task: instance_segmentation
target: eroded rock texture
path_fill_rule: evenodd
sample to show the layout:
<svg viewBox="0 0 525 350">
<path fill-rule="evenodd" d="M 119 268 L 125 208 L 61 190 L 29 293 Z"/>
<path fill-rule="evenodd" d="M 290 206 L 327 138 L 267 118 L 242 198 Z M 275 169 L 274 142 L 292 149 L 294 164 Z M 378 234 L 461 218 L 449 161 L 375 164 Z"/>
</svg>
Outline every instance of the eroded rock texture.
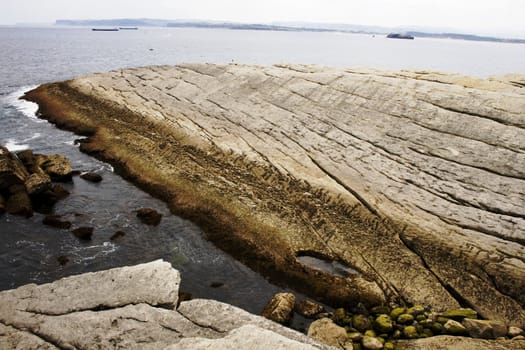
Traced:
<svg viewBox="0 0 525 350">
<path fill-rule="evenodd" d="M 438 311 L 467 305 L 477 310 L 481 316 L 519 326 L 525 326 L 525 127 L 525 77 L 513 75 L 486 80 L 427 72 L 392 72 L 327 68 L 303 65 L 266 67 L 237 65 L 186 64 L 121 70 L 87 76 L 62 84 L 41 88 L 56 101 L 67 97 L 71 113 L 58 116 L 57 109 L 40 96 L 28 97 L 40 102 L 47 117 L 61 123 L 68 118 L 72 128 L 99 129 L 90 143 L 83 144 L 83 148 L 125 165 L 127 172 L 146 179 L 143 162 L 157 169 L 148 171 L 149 181 L 166 188 L 174 178 L 183 179 L 227 207 L 235 207 L 235 215 L 245 221 L 251 220 L 272 228 L 267 235 L 251 235 L 248 230 L 239 236 L 261 256 L 270 255 L 274 266 L 296 267 L 293 257 L 300 252 L 311 252 L 351 265 L 359 274 L 336 280 L 338 290 L 351 289 L 360 296 L 356 300 L 377 304 L 387 299 L 427 305 Z M 329 278 L 319 273 L 308 275 L 305 269 L 293 276 L 298 279 Z M 316 293 L 326 295 L 332 291 L 318 287 Z M 187 204 L 180 198 L 174 205 L 182 208 Z M 94 105 L 105 107 L 104 112 L 96 112 Z"/>
</svg>

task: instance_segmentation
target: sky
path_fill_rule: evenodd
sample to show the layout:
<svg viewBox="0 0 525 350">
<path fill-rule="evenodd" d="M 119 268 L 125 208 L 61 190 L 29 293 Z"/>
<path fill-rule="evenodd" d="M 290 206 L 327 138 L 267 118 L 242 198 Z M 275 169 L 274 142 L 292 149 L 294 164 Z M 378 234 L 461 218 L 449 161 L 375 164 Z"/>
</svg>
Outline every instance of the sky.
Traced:
<svg viewBox="0 0 525 350">
<path fill-rule="evenodd" d="M 293 21 L 374 25 L 391 27 L 404 26 L 416 26 L 452 29 L 457 31 L 478 34 L 509 35 L 525 37 L 525 0 L 24 0 L 0 0 L 0 24 L 39 23 L 51 23 L 58 19 L 148 18 L 169 19 L 196 19 L 267 23 L 282 21 Z"/>
</svg>

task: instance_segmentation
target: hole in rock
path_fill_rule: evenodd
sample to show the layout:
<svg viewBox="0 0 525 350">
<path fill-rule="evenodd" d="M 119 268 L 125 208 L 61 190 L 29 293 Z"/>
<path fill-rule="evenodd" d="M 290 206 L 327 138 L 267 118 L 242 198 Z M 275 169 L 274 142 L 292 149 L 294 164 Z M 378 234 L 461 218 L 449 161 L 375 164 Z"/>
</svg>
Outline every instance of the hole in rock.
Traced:
<svg viewBox="0 0 525 350">
<path fill-rule="evenodd" d="M 361 273 L 355 269 L 339 261 L 331 259 L 319 253 L 315 252 L 298 252 L 296 255 L 296 260 L 301 264 L 313 269 L 315 269 L 334 275 L 342 277 L 347 277 L 361 275 Z"/>
</svg>

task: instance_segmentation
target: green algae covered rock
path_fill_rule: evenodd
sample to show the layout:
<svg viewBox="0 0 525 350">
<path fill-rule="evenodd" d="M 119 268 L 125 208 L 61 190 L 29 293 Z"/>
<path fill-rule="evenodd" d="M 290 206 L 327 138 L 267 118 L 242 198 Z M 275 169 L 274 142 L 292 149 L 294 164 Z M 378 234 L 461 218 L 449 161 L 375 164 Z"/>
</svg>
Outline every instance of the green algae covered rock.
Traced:
<svg viewBox="0 0 525 350">
<path fill-rule="evenodd" d="M 406 308 L 402 307 L 396 307 L 398 308 L 394 308 L 390 313 L 390 315 L 391 319 L 395 321 L 400 315 L 405 313 L 406 312 Z"/>
<path fill-rule="evenodd" d="M 359 315 L 354 315 L 352 318 L 352 327 L 361 332 L 365 332 L 366 330 L 370 329 L 370 321 L 368 317 L 364 315 L 358 314 Z"/>
<path fill-rule="evenodd" d="M 415 326 L 408 326 L 403 329 L 403 334 L 406 338 L 410 339 L 414 339 L 419 337 L 417 330 Z"/>
<path fill-rule="evenodd" d="M 465 318 L 473 319 L 477 319 L 477 315 L 478 316 L 476 311 L 470 308 L 461 308 L 457 309 L 451 310 L 441 313 L 440 316 L 456 320 L 461 320 Z"/>
<path fill-rule="evenodd" d="M 425 310 L 426 309 L 422 306 L 420 305 L 416 305 L 407 309 L 406 313 L 414 316 L 414 317 L 419 315 L 424 314 Z"/>
<path fill-rule="evenodd" d="M 380 333 L 389 333 L 393 331 L 393 326 L 392 321 L 389 315 L 384 314 L 380 314 L 375 320 L 375 327 L 379 332 Z"/>
<path fill-rule="evenodd" d="M 408 324 L 414 321 L 414 316 L 410 314 L 404 313 L 406 314 L 402 314 L 397 318 L 397 322 L 401 324 Z"/>
</svg>

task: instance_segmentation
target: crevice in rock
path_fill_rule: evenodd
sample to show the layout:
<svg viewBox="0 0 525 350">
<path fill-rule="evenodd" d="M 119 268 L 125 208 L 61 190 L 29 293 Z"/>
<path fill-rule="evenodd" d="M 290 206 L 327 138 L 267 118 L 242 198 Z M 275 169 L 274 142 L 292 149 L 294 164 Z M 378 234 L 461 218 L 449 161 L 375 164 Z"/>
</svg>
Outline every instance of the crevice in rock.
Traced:
<svg viewBox="0 0 525 350">
<path fill-rule="evenodd" d="M 380 217 L 379 212 L 369 203 L 356 191 L 350 187 L 342 181 L 335 175 L 331 173 L 317 161 L 309 154 L 307 154 L 311 161 L 330 178 L 350 193 L 358 200 L 376 217 Z"/>
<path fill-rule="evenodd" d="M 451 112 L 468 115 L 485 119 L 491 120 L 497 122 L 506 126 L 514 127 L 518 128 L 523 129 L 523 125 L 517 124 L 519 123 L 513 123 L 510 121 L 495 117 L 484 115 L 470 111 L 461 110 L 457 108 L 444 106 L 432 101 L 426 100 L 420 100 L 434 106 Z"/>
<path fill-rule="evenodd" d="M 414 254 L 419 257 L 420 261 L 423 266 L 443 287 L 458 303 L 460 306 L 465 307 L 474 308 L 474 306 L 470 303 L 458 292 L 451 286 L 440 278 L 437 273 L 435 273 L 424 258 L 418 251 L 411 242 L 406 239 L 405 234 L 405 230 L 399 233 L 399 238 L 406 248 Z"/>
<path fill-rule="evenodd" d="M 201 328 L 207 329 L 220 334 L 223 335 L 227 333 L 229 332 L 227 331 L 225 331 L 211 325 L 208 325 L 202 324 L 190 318 L 183 313 L 179 310 L 176 311 L 184 318 L 193 324 Z"/>
</svg>

